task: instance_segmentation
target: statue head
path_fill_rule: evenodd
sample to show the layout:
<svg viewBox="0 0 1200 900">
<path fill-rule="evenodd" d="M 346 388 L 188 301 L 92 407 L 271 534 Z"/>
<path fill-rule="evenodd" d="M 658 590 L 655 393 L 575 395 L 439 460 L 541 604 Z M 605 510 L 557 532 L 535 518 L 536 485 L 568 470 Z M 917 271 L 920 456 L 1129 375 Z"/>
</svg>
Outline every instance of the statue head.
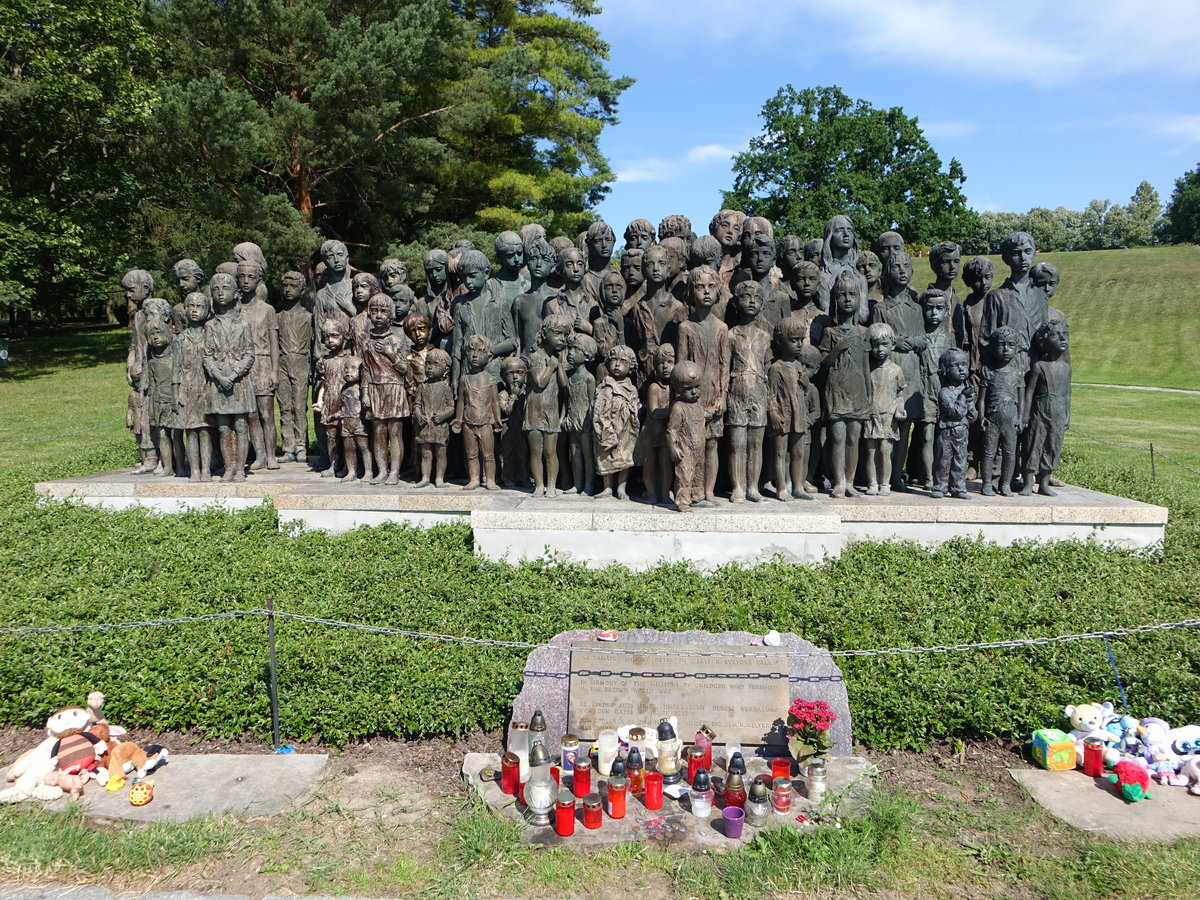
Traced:
<svg viewBox="0 0 1200 900">
<path fill-rule="evenodd" d="M 800 350 L 806 340 L 808 333 L 807 322 L 799 317 L 793 316 L 786 316 L 776 325 L 773 336 L 774 345 L 780 358 L 787 360 L 793 360 L 799 357 Z"/>
<path fill-rule="evenodd" d="M 763 289 L 759 282 L 751 279 L 747 279 L 738 283 L 734 291 L 733 300 L 736 309 L 740 312 L 743 319 L 747 322 L 754 320 L 761 311 L 763 300 Z"/>
<path fill-rule="evenodd" d="M 190 259 L 181 259 L 172 266 L 172 274 L 181 295 L 185 296 L 189 293 L 200 290 L 203 284 L 204 273 L 198 263 Z"/>
<path fill-rule="evenodd" d="M 573 240 L 565 236 L 558 236 L 551 240 L 550 244 L 559 256 L 565 251 L 573 248 L 577 249 Z"/>
<path fill-rule="evenodd" d="M 742 249 L 742 265 L 746 265 L 748 251 L 757 237 L 764 237 L 773 242 L 773 224 L 765 217 L 752 216 L 746 218 L 743 222 L 740 240 Z"/>
<path fill-rule="evenodd" d="M 237 287 L 246 303 L 256 299 L 258 286 L 262 283 L 264 273 L 263 268 L 256 262 L 248 259 L 238 263 L 235 276 Z"/>
<path fill-rule="evenodd" d="M 690 271 L 688 278 L 688 301 L 693 309 L 707 312 L 717 303 L 720 297 L 720 279 L 714 267 L 704 265 Z"/>
<path fill-rule="evenodd" d="M 688 269 L 693 270 L 701 266 L 709 266 L 715 269 L 719 266 L 724 252 L 720 243 L 714 236 L 705 234 L 698 236 L 692 243 L 688 257 Z"/>
<path fill-rule="evenodd" d="M 655 242 L 655 227 L 648 219 L 639 218 L 631 221 L 627 226 L 624 232 L 625 247 L 626 251 L 634 249 L 645 250 Z"/>
<path fill-rule="evenodd" d="M 284 300 L 288 302 L 292 302 L 300 299 L 304 293 L 306 285 L 306 281 L 304 275 L 297 271 L 288 271 L 283 274 L 281 278 L 281 289 Z"/>
<path fill-rule="evenodd" d="M 367 317 L 375 333 L 380 333 L 389 328 L 395 317 L 395 306 L 391 297 L 381 291 L 371 296 L 368 300 L 366 308 Z"/>
<path fill-rule="evenodd" d="M 835 262 L 853 266 L 857 265 L 858 245 L 857 234 L 851 219 L 845 215 L 836 215 L 826 222 L 820 262 L 821 269 L 828 271 Z"/>
<path fill-rule="evenodd" d="M 516 273 L 525 262 L 525 245 L 518 233 L 511 231 L 506 231 L 499 234 L 495 239 L 493 246 L 496 260 L 502 272 L 512 275 Z"/>
<path fill-rule="evenodd" d="M 324 320 L 321 327 L 321 343 L 331 355 L 339 353 L 347 345 L 349 338 L 349 325 L 348 320 L 336 317 L 331 317 Z"/>
<path fill-rule="evenodd" d="M 171 328 L 161 321 L 155 320 L 146 326 L 143 333 L 146 341 L 153 353 L 157 355 L 165 351 L 170 345 L 174 336 Z"/>
<path fill-rule="evenodd" d="M 688 255 L 687 242 L 682 238 L 673 236 L 659 241 L 659 246 L 666 250 L 669 256 L 671 269 L 671 276 L 674 277 L 686 270 Z"/>
<path fill-rule="evenodd" d="M 566 348 L 567 341 L 574 328 L 574 320 L 569 316 L 557 314 L 552 314 L 544 317 L 538 336 L 538 344 L 548 355 L 556 355 Z"/>
<path fill-rule="evenodd" d="M 885 231 L 878 236 L 872 245 L 873 252 L 878 256 L 881 262 L 886 265 L 886 257 L 895 252 L 905 252 L 905 243 L 901 234 L 895 231 Z"/>
<path fill-rule="evenodd" d="M 451 366 L 450 354 L 440 348 L 432 347 L 425 353 L 424 360 L 425 381 L 431 383 L 442 381 L 448 377 Z"/>
<path fill-rule="evenodd" d="M 601 305 L 608 310 L 615 310 L 620 308 L 626 298 L 626 285 L 621 273 L 609 270 L 600 278 L 599 291 Z"/>
<path fill-rule="evenodd" d="M 785 235 L 776 242 L 776 257 L 784 278 L 790 281 L 792 272 L 797 264 L 803 260 L 803 242 L 797 235 Z"/>
<path fill-rule="evenodd" d="M 564 284 L 570 287 L 576 287 L 582 283 L 586 270 L 586 263 L 582 252 L 573 246 L 569 249 L 565 250 L 559 255 L 558 266 L 558 273 L 562 277 Z"/>
<path fill-rule="evenodd" d="M 586 235 L 586 243 L 590 267 L 594 269 L 607 265 L 612 256 L 615 246 L 615 238 L 612 228 L 603 221 L 597 220 L 589 225 Z"/>
<path fill-rule="evenodd" d="M 558 254 L 543 237 L 535 237 L 526 247 L 525 254 L 527 267 L 531 278 L 543 283 L 555 270 L 558 263 Z"/>
<path fill-rule="evenodd" d="M 609 373 L 615 380 L 622 380 L 626 378 L 637 368 L 637 357 L 632 348 L 622 344 L 617 344 L 606 350 L 605 361 Z"/>
<path fill-rule="evenodd" d="M 545 228 L 540 224 L 535 222 L 533 223 L 527 223 L 519 228 L 519 235 L 528 253 L 528 247 L 537 239 L 546 240 L 546 233 Z"/>
<path fill-rule="evenodd" d="M 238 263 L 251 262 L 258 264 L 264 277 L 268 271 L 267 261 L 260 246 L 252 242 L 243 242 L 236 245 L 232 251 L 233 260 Z"/>
<path fill-rule="evenodd" d="M 190 325 L 201 326 L 211 316 L 211 302 L 208 296 L 202 291 L 194 291 L 187 294 L 183 302 L 185 319 Z"/>
<path fill-rule="evenodd" d="M 223 272 L 217 272 L 210 278 L 208 286 L 208 293 L 212 299 L 214 309 L 217 314 L 227 312 L 237 301 L 237 285 L 233 275 Z"/>
<path fill-rule="evenodd" d="M 1033 266 L 1030 271 L 1030 277 L 1034 285 L 1042 289 L 1049 301 L 1054 295 L 1060 280 L 1059 270 L 1052 263 L 1042 262 Z"/>
<path fill-rule="evenodd" d="M 1068 349 L 1069 331 L 1066 321 L 1058 319 L 1051 319 L 1038 329 L 1033 338 L 1033 346 L 1039 355 L 1044 354 L 1054 355 L 1063 353 Z"/>
<path fill-rule="evenodd" d="M 861 250 L 856 268 L 869 286 L 879 284 L 882 274 L 882 265 L 878 256 L 872 250 Z"/>
<path fill-rule="evenodd" d="M 653 350 L 651 359 L 653 367 L 652 375 L 659 383 L 666 384 L 670 382 L 671 374 L 676 362 L 676 353 L 674 345 L 670 343 L 662 343 Z"/>
<path fill-rule="evenodd" d="M 575 367 L 585 365 L 595 359 L 598 352 L 598 345 L 592 336 L 576 331 L 572 331 L 567 340 L 567 361 L 570 366 Z"/>
<path fill-rule="evenodd" d="M 490 338 L 483 334 L 477 333 L 469 336 L 465 344 L 465 360 L 470 371 L 476 373 L 483 371 L 492 359 L 494 346 Z"/>
<path fill-rule="evenodd" d="M 1036 252 L 1035 244 L 1032 236 L 1024 232 L 1014 232 L 1005 237 L 1001 245 L 1001 257 L 1010 268 L 1011 275 L 1016 278 L 1024 277 L 1031 270 Z"/>
<path fill-rule="evenodd" d="M 154 289 L 154 279 L 146 270 L 134 269 L 125 273 L 121 280 L 121 284 L 126 301 L 139 307 L 144 301 L 152 296 Z"/>
<path fill-rule="evenodd" d="M 932 288 L 923 292 L 918 299 L 922 309 L 923 318 L 927 329 L 932 329 L 942 325 L 948 314 L 948 298 L 943 290 Z"/>
<path fill-rule="evenodd" d="M 929 253 L 930 266 L 936 277 L 945 282 L 952 282 L 958 277 L 961 259 L 961 249 L 958 244 L 951 241 L 942 241 L 932 247 Z"/>
<path fill-rule="evenodd" d="M 881 363 L 889 357 L 896 343 L 895 333 L 891 326 L 886 323 L 879 322 L 871 324 L 868 328 L 866 337 L 870 348 L 870 359 L 877 364 Z"/>
<path fill-rule="evenodd" d="M 844 267 L 838 273 L 830 289 L 830 305 L 835 312 L 837 321 L 842 322 L 852 321 L 856 318 L 861 318 L 862 308 L 865 304 L 860 277 L 856 271 Z"/>
<path fill-rule="evenodd" d="M 987 256 L 974 256 L 963 267 L 963 281 L 977 293 L 985 293 L 990 289 L 994 275 L 994 267 L 992 261 Z"/>
<path fill-rule="evenodd" d="M 710 236 L 714 237 L 721 246 L 724 255 L 728 255 L 737 251 L 740 246 L 742 228 L 746 215 L 742 210 L 723 209 L 714 215 L 710 222 L 709 229 Z"/>
<path fill-rule="evenodd" d="M 767 275 L 775 265 L 776 259 L 776 244 L 770 237 L 760 233 L 753 233 L 748 240 L 744 238 L 743 265 L 746 265 L 754 276 L 761 279 Z"/>
<path fill-rule="evenodd" d="M 490 275 L 490 264 L 482 252 L 474 249 L 470 249 L 463 252 L 457 263 L 457 274 L 468 293 L 477 294 L 482 291 Z"/>
<path fill-rule="evenodd" d="M 356 307 L 361 311 L 365 309 L 368 302 L 371 298 L 382 291 L 378 279 L 371 273 L 360 272 L 353 277 L 352 282 L 353 301 Z"/>
<path fill-rule="evenodd" d="M 446 251 L 439 249 L 431 249 L 423 256 L 423 266 L 427 281 L 427 288 L 430 294 L 437 294 L 445 287 L 448 277 L 447 263 L 448 257 Z"/>
<path fill-rule="evenodd" d="M 622 255 L 620 263 L 620 271 L 626 285 L 626 292 L 629 296 L 640 287 L 644 281 L 643 265 L 644 251 L 635 249 L 629 249 Z"/>
<path fill-rule="evenodd" d="M 677 363 L 672 367 L 671 378 L 672 394 L 676 400 L 687 403 L 694 403 L 699 400 L 700 392 L 700 385 L 702 374 L 699 365 L 694 362 L 685 360 Z"/>
<path fill-rule="evenodd" d="M 800 305 L 814 303 L 818 300 L 820 285 L 820 272 L 816 263 L 806 260 L 800 260 L 793 269 L 790 282 L 797 296 Z"/>
<path fill-rule="evenodd" d="M 421 313 L 409 313 L 403 320 L 403 330 L 415 347 L 422 348 L 428 343 L 432 328 L 432 323 L 429 317 Z"/>
<path fill-rule="evenodd" d="M 321 245 L 319 253 L 326 266 L 327 272 L 339 279 L 346 272 L 349 260 L 349 255 L 345 244 L 338 240 L 327 240 Z"/>
<path fill-rule="evenodd" d="M 823 239 L 819 238 L 814 238 L 805 242 L 803 251 L 804 259 L 815 263 L 819 263 L 824 243 Z"/>
<path fill-rule="evenodd" d="M 685 241 L 689 240 L 692 234 L 692 225 L 689 218 L 679 214 L 667 215 L 658 225 L 658 239 L 660 243 L 670 237 L 678 237 Z"/>
<path fill-rule="evenodd" d="M 890 253 L 884 260 L 884 269 L 882 278 L 885 289 L 891 294 L 909 286 L 912 276 L 912 269 L 911 260 L 907 253 L 901 250 Z"/>
<path fill-rule="evenodd" d="M 989 339 L 988 346 L 994 359 L 1002 365 L 1006 364 L 1015 358 L 1018 348 L 1019 336 L 1014 328 L 1006 325 L 995 329 Z"/>
<path fill-rule="evenodd" d="M 950 348 L 942 353 L 938 361 L 938 374 L 943 384 L 958 385 L 965 383 L 969 374 L 969 360 L 966 352 L 958 348 Z"/>
<path fill-rule="evenodd" d="M 408 278 L 408 268 L 405 262 L 397 258 L 386 258 L 378 266 L 377 277 L 383 290 L 390 295 L 400 292 L 402 288 L 407 286 Z"/>
<path fill-rule="evenodd" d="M 655 244 L 645 251 L 642 257 L 642 267 L 645 281 L 652 285 L 662 285 L 669 281 L 672 275 L 672 267 L 671 258 L 668 250 L 660 244 Z"/>
</svg>

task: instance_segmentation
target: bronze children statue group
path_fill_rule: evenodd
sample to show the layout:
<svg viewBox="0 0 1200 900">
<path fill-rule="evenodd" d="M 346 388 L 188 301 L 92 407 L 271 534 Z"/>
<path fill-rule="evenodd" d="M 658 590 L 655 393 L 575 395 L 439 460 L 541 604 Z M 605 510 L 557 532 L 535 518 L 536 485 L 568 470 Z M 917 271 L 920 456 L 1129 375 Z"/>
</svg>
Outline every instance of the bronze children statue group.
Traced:
<svg viewBox="0 0 1200 900">
<path fill-rule="evenodd" d="M 888 231 L 863 250 L 850 218 L 836 215 L 820 239 L 774 238 L 771 222 L 722 209 L 699 238 L 683 216 L 630 222 L 617 271 L 613 229 L 598 221 L 576 239 L 547 241 L 540 225 L 499 235 L 493 247 L 499 271 L 469 241 L 425 254 L 425 290 L 412 292 L 403 261 L 386 259 L 375 274 L 353 271 L 344 243 L 323 243 L 308 275 L 289 270 L 279 280 L 280 310 L 267 301 L 265 257 L 255 244 L 240 244 L 207 283 L 194 260 L 181 260 L 172 267 L 180 302 L 157 300 L 151 275 L 134 269 L 122 279 L 131 315 L 129 424 L 140 444 L 139 472 L 241 481 L 249 470 L 277 468 L 275 404 L 284 463 L 307 460 L 310 388 L 323 476 L 397 485 L 404 471 L 406 441 L 414 453 L 416 487 L 445 487 L 447 467 L 465 463 L 468 489 L 531 488 L 536 498 L 567 492 L 628 500 L 631 477 L 640 468 L 643 500 L 687 509 L 714 506 L 728 489 L 730 502 L 810 499 L 820 486 L 836 498 L 924 489 L 934 497 L 966 498 L 969 469 L 977 470 L 982 495 L 1052 492 L 1071 400 L 1066 318 L 1049 304 L 1059 281 L 1055 267 L 1035 264 L 1033 238 L 1018 232 L 1005 239 L 1002 256 L 1011 274 L 995 289 L 991 261 L 978 256 L 961 267 L 968 292 L 955 293 L 961 258 L 957 245 L 943 241 L 929 251 L 934 281 L 918 294 L 902 236 Z"/>
</svg>

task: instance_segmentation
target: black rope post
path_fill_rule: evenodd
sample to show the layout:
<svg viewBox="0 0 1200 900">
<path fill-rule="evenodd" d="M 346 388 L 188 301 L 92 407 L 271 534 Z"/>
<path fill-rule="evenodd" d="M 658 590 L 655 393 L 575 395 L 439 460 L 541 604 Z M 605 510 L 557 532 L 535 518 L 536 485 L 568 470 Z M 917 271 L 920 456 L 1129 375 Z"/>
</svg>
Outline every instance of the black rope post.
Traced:
<svg viewBox="0 0 1200 900">
<path fill-rule="evenodd" d="M 275 626 L 273 597 L 269 595 L 266 601 L 268 638 L 269 648 L 269 685 L 272 725 L 273 745 L 277 750 L 281 745 L 278 696 Z"/>
<path fill-rule="evenodd" d="M 1149 445 L 1150 458 L 1152 475 L 1152 480 L 1156 480 L 1155 452 L 1152 441 Z"/>
</svg>

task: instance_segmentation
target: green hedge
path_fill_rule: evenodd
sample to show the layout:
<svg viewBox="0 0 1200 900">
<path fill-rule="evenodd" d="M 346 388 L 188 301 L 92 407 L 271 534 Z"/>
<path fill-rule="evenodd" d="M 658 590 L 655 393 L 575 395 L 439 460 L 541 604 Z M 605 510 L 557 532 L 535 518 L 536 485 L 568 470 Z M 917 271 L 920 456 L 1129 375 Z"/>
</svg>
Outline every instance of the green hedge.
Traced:
<svg viewBox="0 0 1200 900">
<path fill-rule="evenodd" d="M 1173 506 L 1164 557 L 1114 552 L 1079 543 L 1001 549 L 962 539 L 931 553 L 903 544 L 855 544 L 837 560 L 813 569 L 778 565 L 726 569 L 708 578 L 681 564 L 639 574 L 557 565 L 508 566 L 474 558 L 467 527 L 365 529 L 339 536 L 281 534 L 270 508 L 234 513 L 207 511 L 161 517 L 34 501 L 28 472 L 0 475 L 0 622 L 3 626 L 126 622 L 261 607 L 269 593 L 281 611 L 442 633 L 538 642 L 570 628 L 618 628 L 791 630 L 828 649 L 917 646 L 1064 634 L 1193 617 L 1200 562 L 1200 514 L 1168 488 L 1069 458 L 1071 480 Z M 111 720 L 130 726 L 265 738 L 270 734 L 265 620 L 251 617 L 180 626 L 57 635 L 0 636 L 0 723 L 41 725 L 50 712 L 99 688 L 106 692 Z M 286 738 L 339 743 L 376 735 L 452 735 L 501 725 L 520 686 L 524 652 L 368 634 L 283 621 L 278 625 L 281 715 Z M 1094 640 L 1035 648 L 843 660 L 857 739 L 875 748 L 924 748 L 932 738 L 1027 736 L 1033 728 L 1061 725 L 1064 704 L 1117 698 L 1102 643 Z M 1114 640 L 1127 694 L 1136 712 L 1182 722 L 1200 719 L 1200 632 L 1184 629 Z M 74 460 L 55 474 L 73 474 L 126 463 L 112 439 L 101 450 Z"/>
</svg>

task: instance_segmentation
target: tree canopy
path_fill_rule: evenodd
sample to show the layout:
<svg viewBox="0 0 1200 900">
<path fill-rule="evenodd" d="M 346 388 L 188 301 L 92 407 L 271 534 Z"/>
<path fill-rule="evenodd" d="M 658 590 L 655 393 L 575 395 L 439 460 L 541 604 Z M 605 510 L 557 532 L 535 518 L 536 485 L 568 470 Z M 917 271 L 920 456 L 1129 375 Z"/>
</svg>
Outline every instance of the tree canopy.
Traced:
<svg viewBox="0 0 1200 900">
<path fill-rule="evenodd" d="M 968 207 L 960 186 L 967 180 L 960 163 L 952 158 L 945 169 L 914 118 L 907 116 L 902 108 L 878 109 L 863 100 L 853 100 L 835 86 L 799 90 L 788 84 L 762 107 L 763 133 L 751 140 L 748 150 L 734 157 L 734 189 L 724 193 L 724 205 L 773 220 L 781 230 L 807 237 L 820 235 L 827 220 L 837 214 L 849 214 L 861 234 L 874 235 L 890 229 L 900 231 L 908 241 L 927 243 L 965 237 L 976 228 L 976 216 Z"/>
<path fill-rule="evenodd" d="M 132 264 L 160 273 L 179 255 L 194 256 L 210 270 L 237 241 L 254 240 L 273 258 L 298 262 L 324 237 L 340 237 L 357 254 L 378 256 L 391 245 L 420 241 L 449 227 L 493 233 L 533 219 L 554 232 L 578 233 L 614 178 L 597 142 L 631 79 L 611 77 L 606 68 L 609 47 L 584 19 L 598 11 L 593 0 L 370 0 L 32 0 L 0 11 L 6 79 L 0 83 L 0 120 L 8 147 L 0 171 L 0 300 L 50 311 L 63 302 L 75 312 L 106 293 L 114 275 Z"/>
<path fill-rule="evenodd" d="M 1200 243 L 1200 165 L 1176 179 L 1170 200 L 1167 204 L 1161 227 L 1161 235 L 1163 240 L 1170 243 Z"/>
</svg>

